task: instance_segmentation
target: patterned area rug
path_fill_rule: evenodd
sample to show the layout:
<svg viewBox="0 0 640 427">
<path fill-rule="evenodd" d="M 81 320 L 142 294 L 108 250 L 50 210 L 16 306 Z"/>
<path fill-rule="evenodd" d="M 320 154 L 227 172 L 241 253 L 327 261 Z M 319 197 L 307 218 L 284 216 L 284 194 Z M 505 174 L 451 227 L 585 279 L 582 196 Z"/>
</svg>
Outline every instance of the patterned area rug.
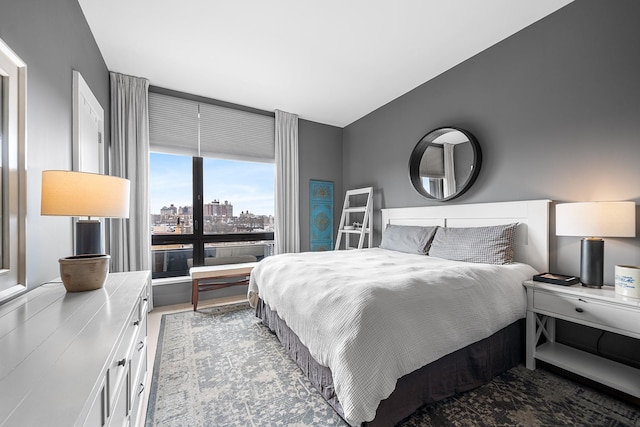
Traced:
<svg viewBox="0 0 640 427">
<path fill-rule="evenodd" d="M 245 305 L 163 315 L 145 426 L 289 426 L 294 427 L 317 426 L 348 426 L 323 399 L 288 356 L 275 336 L 268 331 Z M 478 389 L 424 407 L 403 423 L 402 427 L 463 426 L 640 426 L 640 408 L 613 398 L 540 369 L 533 372 L 519 365 Z"/>
</svg>

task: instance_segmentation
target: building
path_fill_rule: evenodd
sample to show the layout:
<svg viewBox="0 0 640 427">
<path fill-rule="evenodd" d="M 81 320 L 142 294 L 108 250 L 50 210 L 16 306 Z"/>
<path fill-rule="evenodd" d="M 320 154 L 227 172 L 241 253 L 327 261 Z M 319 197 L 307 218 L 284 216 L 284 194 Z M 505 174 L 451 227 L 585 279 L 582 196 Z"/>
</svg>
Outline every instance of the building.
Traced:
<svg viewBox="0 0 640 427">
<path fill-rule="evenodd" d="M 229 218 L 233 217 L 233 206 L 226 199 L 222 205 L 218 200 L 214 200 L 211 202 L 203 205 L 204 214 L 205 216 L 220 217 L 225 217 Z"/>
<path fill-rule="evenodd" d="M 160 211 L 160 218 L 161 222 L 169 224 L 175 224 L 178 213 L 178 208 L 177 208 L 172 204 L 168 207 L 164 206 Z"/>
</svg>

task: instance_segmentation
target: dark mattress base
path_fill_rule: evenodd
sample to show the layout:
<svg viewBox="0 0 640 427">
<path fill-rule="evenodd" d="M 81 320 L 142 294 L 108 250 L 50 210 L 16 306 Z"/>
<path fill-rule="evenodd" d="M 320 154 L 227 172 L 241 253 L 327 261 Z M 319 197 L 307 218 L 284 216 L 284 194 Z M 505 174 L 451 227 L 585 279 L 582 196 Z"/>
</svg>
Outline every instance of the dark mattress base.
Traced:
<svg viewBox="0 0 640 427">
<path fill-rule="evenodd" d="M 393 426 L 405 419 L 422 406 L 477 387 L 488 382 L 498 375 L 515 366 L 523 360 L 523 350 L 524 318 L 508 326 L 487 338 L 463 348 L 425 366 L 399 379 L 393 393 L 379 404 L 375 420 L 361 425 L 366 427 Z M 313 359 L 308 350 L 280 317 L 260 300 L 256 309 L 256 315 L 278 338 L 290 356 L 297 364 L 324 398 L 340 416 L 344 418 L 343 410 L 334 391 L 332 374 L 329 368 L 321 365 Z"/>
</svg>

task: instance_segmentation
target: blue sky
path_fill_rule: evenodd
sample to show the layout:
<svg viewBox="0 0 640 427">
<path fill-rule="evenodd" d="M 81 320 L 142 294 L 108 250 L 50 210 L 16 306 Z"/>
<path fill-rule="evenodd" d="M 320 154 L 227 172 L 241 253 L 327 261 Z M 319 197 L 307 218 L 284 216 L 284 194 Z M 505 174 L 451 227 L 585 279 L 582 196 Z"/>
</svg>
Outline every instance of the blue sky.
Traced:
<svg viewBox="0 0 640 427">
<path fill-rule="evenodd" d="M 204 158 L 204 204 L 219 200 L 222 204 L 226 200 L 234 206 L 234 216 L 246 210 L 259 215 L 274 215 L 274 164 Z M 156 214 L 160 212 L 160 208 L 173 204 L 177 207 L 192 205 L 191 196 L 192 192 L 191 177 L 192 157 L 157 153 L 151 153 L 150 162 L 150 183 L 151 213 Z"/>
</svg>

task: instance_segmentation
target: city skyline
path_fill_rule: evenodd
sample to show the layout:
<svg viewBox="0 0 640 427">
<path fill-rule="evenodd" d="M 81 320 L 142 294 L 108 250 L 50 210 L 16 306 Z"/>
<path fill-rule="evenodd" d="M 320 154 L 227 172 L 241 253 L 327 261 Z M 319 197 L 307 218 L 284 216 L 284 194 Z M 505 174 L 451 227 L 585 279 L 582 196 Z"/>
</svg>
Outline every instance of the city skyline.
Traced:
<svg viewBox="0 0 640 427">
<path fill-rule="evenodd" d="M 222 204 L 226 200 L 234 206 L 234 215 L 247 211 L 257 215 L 274 215 L 274 164 L 221 159 L 203 158 L 204 178 L 204 204 L 211 203 L 216 199 Z M 162 207 L 168 207 L 172 204 L 176 207 L 192 206 L 191 196 L 192 192 L 191 177 L 192 157 L 152 152 L 150 158 L 150 188 L 151 214 L 159 214 Z"/>
</svg>

